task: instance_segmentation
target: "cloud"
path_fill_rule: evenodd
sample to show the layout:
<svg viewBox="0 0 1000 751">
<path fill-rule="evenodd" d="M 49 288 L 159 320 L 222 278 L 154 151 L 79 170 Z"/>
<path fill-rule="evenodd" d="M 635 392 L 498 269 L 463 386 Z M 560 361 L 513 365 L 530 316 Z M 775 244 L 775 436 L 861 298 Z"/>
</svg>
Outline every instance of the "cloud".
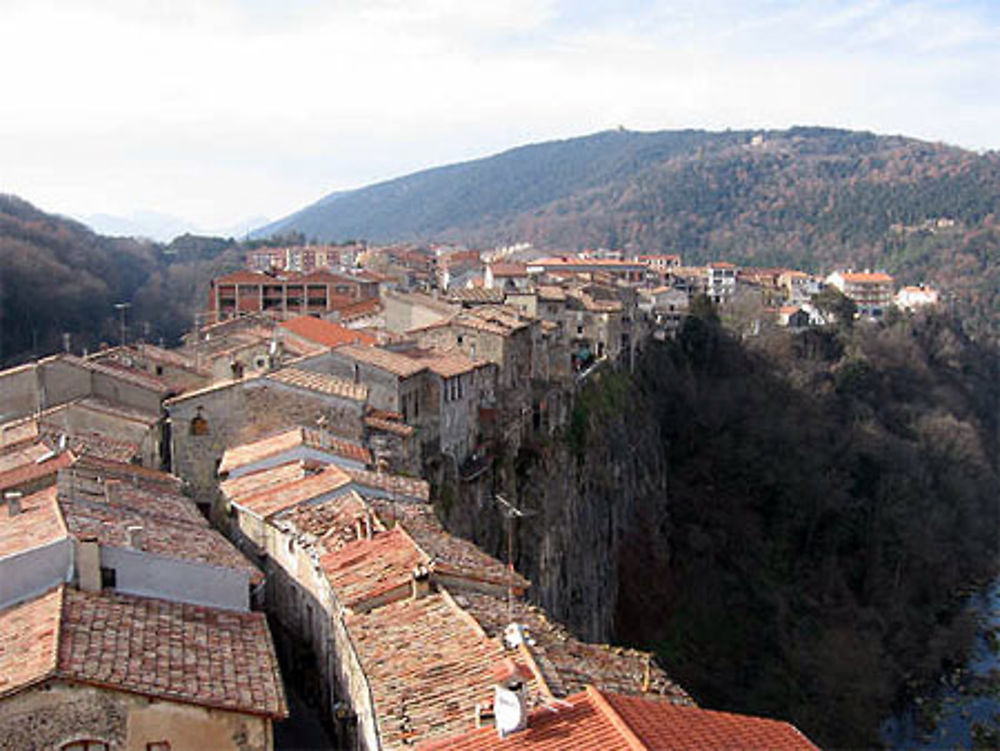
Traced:
<svg viewBox="0 0 1000 751">
<path fill-rule="evenodd" d="M 0 159 L 6 168 L 0 189 L 14 191 L 50 209 L 81 214 L 155 208 L 207 226 L 224 224 L 251 213 L 278 216 L 326 193 L 436 164 L 478 156 L 527 141 L 580 134 L 621 124 L 634 128 L 707 127 L 770 127 L 814 123 L 905 133 L 977 147 L 1000 147 L 997 136 L 1000 53 L 997 12 L 988 4 L 870 0 L 773 0 L 739 4 L 718 0 L 603 2 L 413 0 L 323 1 L 317 0 L 82 0 L 70 3 L 7 0 L 0 32 L 0 63 L 8 72 L 0 115 Z"/>
</svg>

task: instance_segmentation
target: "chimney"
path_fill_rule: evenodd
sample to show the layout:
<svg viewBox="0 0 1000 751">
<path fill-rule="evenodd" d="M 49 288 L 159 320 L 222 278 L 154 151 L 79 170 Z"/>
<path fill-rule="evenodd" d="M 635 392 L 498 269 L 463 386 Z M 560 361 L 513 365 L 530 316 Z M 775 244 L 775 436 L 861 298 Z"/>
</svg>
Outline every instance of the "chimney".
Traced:
<svg viewBox="0 0 1000 751">
<path fill-rule="evenodd" d="M 411 599 L 415 600 L 420 599 L 430 594 L 431 590 L 430 570 L 423 564 L 419 564 L 413 569 L 411 583 Z"/>
<path fill-rule="evenodd" d="M 76 543 L 76 564 L 79 588 L 86 592 L 101 592 L 102 584 L 100 565 L 100 548 L 96 537 L 80 537 Z"/>
<path fill-rule="evenodd" d="M 126 528 L 128 546 L 133 549 L 138 550 L 142 550 L 143 544 L 143 527 L 140 525 L 131 525 Z"/>
<path fill-rule="evenodd" d="M 498 736 L 502 739 L 527 727 L 528 715 L 526 683 L 533 677 L 529 670 L 510 658 L 505 658 L 494 667 L 494 696 L 493 709 Z"/>
<path fill-rule="evenodd" d="M 6 500 L 8 507 L 8 514 L 11 518 L 22 513 L 22 508 L 21 503 L 22 493 L 19 491 L 9 491 L 4 493 L 4 499 Z"/>
</svg>

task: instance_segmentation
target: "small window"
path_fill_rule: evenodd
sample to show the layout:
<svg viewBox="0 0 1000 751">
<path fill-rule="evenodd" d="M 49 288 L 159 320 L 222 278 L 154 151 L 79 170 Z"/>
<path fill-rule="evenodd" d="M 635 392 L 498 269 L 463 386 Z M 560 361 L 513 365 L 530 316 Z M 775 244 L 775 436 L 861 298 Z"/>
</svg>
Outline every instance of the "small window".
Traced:
<svg viewBox="0 0 1000 751">
<path fill-rule="evenodd" d="M 155 368 L 155 372 L 157 376 L 162 376 L 163 374 L 163 366 L 158 364 Z"/>
<path fill-rule="evenodd" d="M 79 740 L 67 743 L 61 746 L 61 751 L 109 751 L 109 745 L 107 742 L 91 740 Z"/>
<path fill-rule="evenodd" d="M 146 751 L 170 751 L 171 747 L 169 741 L 158 741 L 156 742 L 151 742 L 146 744 Z"/>
<path fill-rule="evenodd" d="M 196 416 L 191 419 L 190 426 L 190 435 L 197 436 L 207 435 L 210 433 L 209 424 L 202 414 L 202 408 L 199 406 Z"/>
<path fill-rule="evenodd" d="M 116 570 L 108 567 L 100 567 L 101 581 L 102 588 L 114 589 L 116 586 Z"/>
</svg>

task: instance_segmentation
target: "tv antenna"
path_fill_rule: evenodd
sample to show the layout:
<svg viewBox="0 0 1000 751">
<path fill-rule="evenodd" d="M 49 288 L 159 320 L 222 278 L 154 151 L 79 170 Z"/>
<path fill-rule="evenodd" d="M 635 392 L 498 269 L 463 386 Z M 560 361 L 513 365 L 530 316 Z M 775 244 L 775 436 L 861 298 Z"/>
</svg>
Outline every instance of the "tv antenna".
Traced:
<svg viewBox="0 0 1000 751">
<path fill-rule="evenodd" d="M 507 566 L 507 589 L 508 623 L 513 623 L 513 578 L 514 574 L 513 555 L 513 523 L 515 518 L 522 518 L 533 515 L 536 511 L 518 508 L 507 500 L 503 495 L 497 493 L 493 496 L 506 520 Z"/>
</svg>

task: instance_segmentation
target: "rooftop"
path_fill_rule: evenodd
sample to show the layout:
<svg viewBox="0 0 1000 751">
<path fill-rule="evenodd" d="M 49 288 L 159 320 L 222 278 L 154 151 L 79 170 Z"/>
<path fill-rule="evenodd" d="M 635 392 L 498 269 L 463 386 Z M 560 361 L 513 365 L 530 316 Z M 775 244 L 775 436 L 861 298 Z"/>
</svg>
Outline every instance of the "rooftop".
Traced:
<svg viewBox="0 0 1000 751">
<path fill-rule="evenodd" d="M 11 694 L 49 678 L 54 678 L 173 701 L 276 718 L 288 716 L 277 662 L 264 614 L 212 609 L 194 605 L 109 593 L 86 593 L 62 585 L 38 597 L 0 612 L 0 696 Z"/>
<path fill-rule="evenodd" d="M 494 727 L 482 727 L 463 735 L 418 745 L 422 751 L 475 751 L 517 749 L 544 751 L 571 748 L 581 751 L 609 751 L 616 748 L 625 751 L 714 751 L 718 749 L 740 749 L 744 751 L 816 751 L 817 747 L 791 725 L 771 720 L 679 706 L 659 700 L 606 693 L 589 686 L 585 690 L 530 714 L 527 729 L 501 739 Z"/>
<path fill-rule="evenodd" d="M 345 345 L 337 348 L 336 353 L 353 360 L 367 364 L 402 378 L 408 378 L 426 369 L 427 365 L 395 352 L 376 347 L 362 347 L 355 345 Z"/>
<path fill-rule="evenodd" d="M 361 402 L 366 401 L 368 393 L 367 388 L 360 384 L 355 384 L 332 375 L 307 371 L 287 367 L 281 370 L 270 373 L 266 376 L 268 380 L 317 392 L 341 397 Z"/>
<path fill-rule="evenodd" d="M 0 505 L 0 559 L 53 543 L 67 536 L 67 528 L 59 511 L 56 501 L 56 488 L 53 486 L 21 499 L 21 513 L 10 517 L 6 504 Z"/>
<path fill-rule="evenodd" d="M 335 347 L 349 343 L 367 345 L 374 345 L 376 341 L 375 337 L 363 332 L 350 329 L 333 322 L 311 316 L 301 316 L 282 323 L 280 327 L 294 334 L 326 347 Z"/>
<path fill-rule="evenodd" d="M 233 503 L 261 518 L 265 519 L 285 509 L 329 494 L 348 485 L 352 480 L 343 470 L 333 465 L 328 465 L 321 470 L 287 482 L 266 487 L 256 492 L 245 494 Z"/>
<path fill-rule="evenodd" d="M 321 429 L 304 427 L 297 427 L 262 438 L 256 441 L 225 450 L 219 469 L 220 474 L 230 472 L 236 469 L 291 450 L 300 446 L 304 446 L 332 453 L 367 465 L 371 463 L 371 454 L 366 448 L 345 440 Z"/>
</svg>

